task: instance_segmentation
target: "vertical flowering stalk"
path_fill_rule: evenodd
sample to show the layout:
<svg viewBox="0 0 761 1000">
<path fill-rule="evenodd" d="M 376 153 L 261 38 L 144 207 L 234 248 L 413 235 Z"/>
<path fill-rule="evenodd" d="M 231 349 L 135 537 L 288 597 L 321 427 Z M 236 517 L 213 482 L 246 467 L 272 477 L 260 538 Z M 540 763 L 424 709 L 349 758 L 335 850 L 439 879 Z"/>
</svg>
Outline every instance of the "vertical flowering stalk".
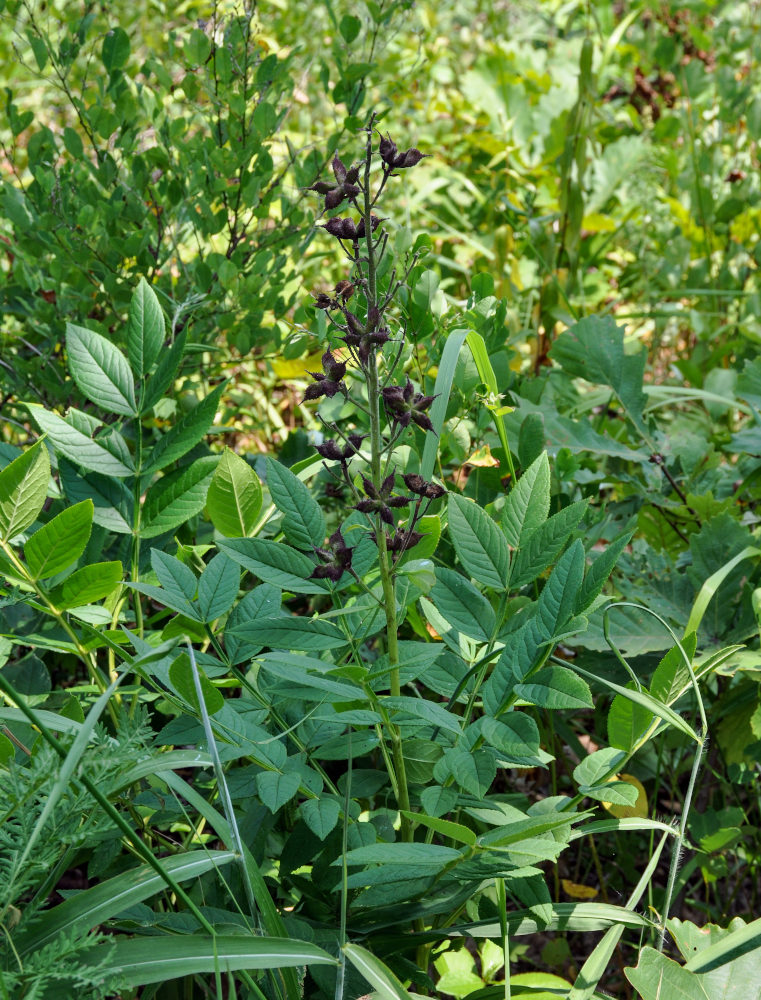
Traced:
<svg viewBox="0 0 761 1000">
<path fill-rule="evenodd" d="M 377 547 L 381 597 L 385 618 L 386 652 L 390 667 L 390 695 L 401 695 L 396 598 L 396 567 L 403 554 L 422 539 L 415 527 L 432 502 L 443 496 L 445 489 L 414 474 L 401 477 L 412 496 L 397 491 L 395 469 L 389 468 L 393 449 L 412 423 L 425 430 L 434 430 L 426 412 L 434 398 L 418 392 L 407 377 L 404 384 L 391 384 L 404 347 L 403 331 L 392 339 L 386 320 L 387 311 L 417 261 L 414 257 L 400 277 L 392 267 L 387 288 L 379 289 L 379 266 L 387 250 L 388 238 L 374 209 L 390 177 L 419 163 L 424 154 L 413 148 L 401 153 L 389 137 L 382 137 L 374 149 L 374 115 L 367 124 L 363 162 L 347 167 L 336 155 L 332 165 L 335 182 L 319 182 L 312 188 L 325 197 L 325 210 L 333 210 L 348 200 L 359 217 L 332 217 L 323 228 L 338 240 L 352 265 L 351 279 L 338 281 L 332 295 L 323 292 L 316 296 L 316 306 L 326 311 L 348 352 L 350 362 L 339 361 L 330 348 L 322 355 L 322 372 L 311 373 L 315 382 L 307 388 L 306 399 L 339 394 L 352 398 L 345 380 L 349 363 L 364 380 L 367 388 L 367 406 L 354 399 L 355 405 L 366 412 L 369 434 L 343 433 L 333 424 L 343 443 L 330 438 L 316 449 L 327 462 L 340 463 L 340 475 L 356 501 L 355 508 L 366 516 Z M 388 726 L 394 772 L 390 775 L 402 816 L 402 836 L 411 841 L 413 832 L 404 813 L 411 809 L 400 732 L 394 724 Z M 339 530 L 329 539 L 330 548 L 317 550 L 323 563 L 314 573 L 337 581 L 345 570 L 351 571 L 351 552 Z M 359 487 L 349 473 L 349 463 L 362 453 L 361 444 L 368 437 L 369 463 Z M 357 291 L 365 304 L 359 317 L 347 305 Z M 372 187 L 372 168 L 377 156 L 380 160 L 380 178 L 374 191 Z M 404 525 L 397 520 L 404 510 Z M 383 355 L 388 346 L 390 360 Z"/>
</svg>

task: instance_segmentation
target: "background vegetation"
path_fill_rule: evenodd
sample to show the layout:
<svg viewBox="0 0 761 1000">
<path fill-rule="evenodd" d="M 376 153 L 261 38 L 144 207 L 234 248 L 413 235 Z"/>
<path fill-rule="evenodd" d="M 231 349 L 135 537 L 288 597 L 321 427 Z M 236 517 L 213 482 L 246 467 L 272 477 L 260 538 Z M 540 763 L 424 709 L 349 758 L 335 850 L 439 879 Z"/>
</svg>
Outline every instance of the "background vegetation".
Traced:
<svg viewBox="0 0 761 1000">
<path fill-rule="evenodd" d="M 761 721 L 758 515 L 761 418 L 758 3 L 407 2 L 403 0 L 138 5 L 0 1 L 0 241 L 0 768 L 0 971 L 3 997 L 161 997 L 562 996 L 754 996 L 758 993 Z M 371 223 L 370 193 L 381 187 L 375 240 L 331 227 L 331 217 Z"/>
</svg>

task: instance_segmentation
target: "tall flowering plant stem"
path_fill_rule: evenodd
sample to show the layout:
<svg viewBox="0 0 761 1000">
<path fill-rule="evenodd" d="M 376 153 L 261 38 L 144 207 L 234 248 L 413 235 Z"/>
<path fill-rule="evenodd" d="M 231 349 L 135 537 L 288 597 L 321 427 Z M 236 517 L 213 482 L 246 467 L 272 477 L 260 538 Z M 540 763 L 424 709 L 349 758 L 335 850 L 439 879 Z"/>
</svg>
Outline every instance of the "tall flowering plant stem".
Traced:
<svg viewBox="0 0 761 1000">
<path fill-rule="evenodd" d="M 397 697 L 401 694 L 396 589 L 396 571 L 402 555 L 421 540 L 414 527 L 432 502 L 444 495 L 444 488 L 412 474 L 401 477 L 413 496 L 398 491 L 392 453 L 412 423 L 426 430 L 433 430 L 427 411 L 434 399 L 417 392 L 408 378 L 404 384 L 392 384 L 406 348 L 404 327 L 392 331 L 389 314 L 395 298 L 416 263 L 416 256 L 407 261 L 401 274 L 392 266 L 385 289 L 380 288 L 379 269 L 388 251 L 388 236 L 375 209 L 389 180 L 420 162 L 424 154 L 413 148 L 401 153 L 391 138 L 378 135 L 373 114 L 365 128 L 364 159 L 348 167 L 336 156 L 332 163 L 334 182 L 318 182 L 312 189 L 324 196 L 326 212 L 348 202 L 356 211 L 357 217 L 331 217 L 323 228 L 339 241 L 351 265 L 350 278 L 339 281 L 331 294 L 320 292 L 315 305 L 329 314 L 331 329 L 343 343 L 343 361 L 329 347 L 322 357 L 323 371 L 311 373 L 314 381 L 305 394 L 308 400 L 341 393 L 365 413 L 370 434 L 347 433 L 334 423 L 326 426 L 342 440 L 328 439 L 317 448 L 326 462 L 340 462 L 340 477 L 355 500 L 354 508 L 364 514 L 377 548 L 380 595 L 385 621 L 386 652 L 390 670 L 390 694 Z M 386 726 L 391 747 L 391 780 L 402 817 L 402 834 L 407 841 L 413 838 L 408 817 L 410 802 L 401 737 L 398 727 L 389 722 Z M 324 563 L 316 572 L 319 577 L 336 579 L 351 566 L 351 553 L 339 531 L 330 538 L 331 550 L 317 550 Z M 354 397 L 345 377 L 349 366 L 366 388 L 366 402 Z M 360 477 L 361 487 L 348 467 L 364 461 L 365 468 Z M 347 304 L 356 295 L 361 305 L 359 317 Z M 380 160 L 380 178 L 374 183 L 373 168 Z M 369 461 L 361 442 L 369 437 Z"/>
</svg>

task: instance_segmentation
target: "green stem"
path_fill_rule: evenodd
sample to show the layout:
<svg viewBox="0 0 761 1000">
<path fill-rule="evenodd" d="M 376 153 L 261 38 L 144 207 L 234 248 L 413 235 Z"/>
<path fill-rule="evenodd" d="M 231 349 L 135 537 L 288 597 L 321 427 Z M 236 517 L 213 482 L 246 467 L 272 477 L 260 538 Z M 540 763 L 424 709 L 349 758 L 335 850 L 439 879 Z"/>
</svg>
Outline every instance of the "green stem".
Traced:
<svg viewBox="0 0 761 1000">
<path fill-rule="evenodd" d="M 398 697 L 401 692 L 394 578 L 386 542 L 385 527 L 379 515 L 375 518 L 380 577 L 386 621 L 387 654 L 390 666 L 390 690 L 392 696 Z M 366 369 L 370 419 L 371 480 L 379 492 L 383 478 L 382 463 L 384 448 L 381 426 L 379 377 L 377 351 L 373 350 Z M 377 263 L 372 231 L 372 202 L 370 190 L 370 171 L 372 159 L 373 117 L 367 127 L 367 146 L 364 171 L 364 218 L 367 252 L 367 275 L 366 294 L 368 314 L 378 306 L 377 285 Z M 410 802 L 400 730 L 391 723 L 388 728 L 392 746 L 392 754 L 398 789 L 398 804 L 401 815 L 401 830 L 403 839 L 408 842 L 413 839 L 410 821 L 403 813 L 410 811 Z"/>
<path fill-rule="evenodd" d="M 102 694 L 107 688 L 109 683 L 98 666 L 93 653 L 86 649 L 67 620 L 63 612 L 54 605 L 45 592 L 31 576 L 26 567 L 18 558 L 12 548 L 5 542 L 0 541 L 0 545 L 6 557 L 19 575 L 26 583 L 32 587 L 38 599 L 68 636 L 72 642 L 78 655 L 87 668 L 89 675 Z M 115 712 L 109 703 L 109 711 L 114 722 L 116 722 Z"/>
<path fill-rule="evenodd" d="M 142 426 L 138 417 L 135 424 L 136 450 L 135 467 L 135 475 L 133 489 L 133 539 L 131 573 L 131 579 L 134 583 L 139 581 L 139 575 L 140 538 L 141 518 L 141 486 L 140 479 L 142 467 Z M 142 638 L 144 633 L 143 614 L 140 594 L 137 590 L 133 590 L 134 598 L 134 608 L 137 634 Z"/>
</svg>

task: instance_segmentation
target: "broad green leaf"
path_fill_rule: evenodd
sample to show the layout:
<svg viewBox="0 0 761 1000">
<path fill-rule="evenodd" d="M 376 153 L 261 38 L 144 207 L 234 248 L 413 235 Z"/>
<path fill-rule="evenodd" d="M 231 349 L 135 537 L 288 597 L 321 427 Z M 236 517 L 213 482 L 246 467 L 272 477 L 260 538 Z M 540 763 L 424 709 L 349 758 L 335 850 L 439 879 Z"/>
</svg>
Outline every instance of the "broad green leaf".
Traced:
<svg viewBox="0 0 761 1000">
<path fill-rule="evenodd" d="M 511 589 L 517 589 L 534 580 L 549 566 L 554 562 L 557 556 L 567 543 L 585 513 L 587 505 L 587 501 L 579 501 L 565 508 L 551 517 L 529 534 L 515 555 L 511 577 Z"/>
<path fill-rule="evenodd" d="M 638 992 L 643 1000 L 718 1000 L 706 991 L 702 976 L 689 971 L 653 948 L 646 946 L 640 951 L 638 963 L 636 968 L 629 967 L 624 970 L 626 977 Z"/>
<path fill-rule="evenodd" d="M 309 619 L 291 616 L 282 618 L 261 619 L 237 625 L 231 632 L 235 638 L 277 649 L 294 649 L 309 652 L 338 648 L 347 644 L 349 640 L 338 628 L 329 621 L 318 618 Z"/>
<path fill-rule="evenodd" d="M 547 520 L 550 503 L 550 469 L 547 453 L 543 452 L 525 471 L 508 495 L 502 513 L 501 526 L 511 548 L 518 549 L 525 542 L 531 533 Z"/>
<path fill-rule="evenodd" d="M 2 734 L 0 734 L 0 767 L 6 767 L 9 761 L 14 759 L 16 751 L 14 744 L 8 738 Z"/>
<path fill-rule="evenodd" d="M 9 541 L 34 523 L 44 504 L 47 494 L 50 475 L 50 462 L 47 449 L 43 441 L 38 442 L 15 459 L 0 472 L 0 540 Z"/>
<path fill-rule="evenodd" d="M 182 653 L 173 662 L 169 671 L 169 679 L 176 692 L 193 708 L 196 713 L 200 713 L 200 706 L 190 661 L 187 653 Z M 225 703 L 224 698 L 220 691 L 212 685 L 199 666 L 198 669 L 204 704 L 207 712 L 211 716 L 223 709 Z"/>
<path fill-rule="evenodd" d="M 320 508 L 302 481 L 287 468 L 275 460 L 267 458 L 267 485 L 275 505 L 283 514 L 283 532 L 290 543 L 301 549 L 311 550 L 315 547 L 323 544 L 325 537 L 325 522 Z"/>
<path fill-rule="evenodd" d="M 208 491 L 206 504 L 208 514 L 217 530 L 228 538 L 246 538 L 253 530 L 262 507 L 262 489 L 257 475 L 247 462 L 226 448 L 216 469 Z"/>
<path fill-rule="evenodd" d="M 664 655 L 657 666 L 650 683 L 650 692 L 653 697 L 666 704 L 671 704 L 683 693 L 685 688 L 690 682 L 690 676 L 688 668 L 679 646 L 674 646 Z M 695 656 L 697 645 L 697 637 L 695 632 L 690 632 L 681 642 L 682 649 L 691 660 Z"/>
<path fill-rule="evenodd" d="M 123 569 L 120 561 L 112 561 L 89 564 L 77 570 L 50 593 L 51 602 L 61 610 L 89 604 L 107 597 L 122 581 Z"/>
<path fill-rule="evenodd" d="M 573 778 L 578 784 L 580 793 L 599 800 L 615 802 L 619 804 L 632 805 L 636 800 L 638 791 L 635 787 L 624 782 L 613 783 L 608 780 L 619 768 L 626 759 L 627 755 L 624 751 L 611 747 L 598 750 L 587 756 L 573 771 Z M 617 797 L 623 798 L 624 802 L 617 802 Z"/>
<path fill-rule="evenodd" d="M 550 639 L 561 634 L 573 616 L 574 608 L 583 579 L 585 557 L 581 541 L 577 539 L 561 557 L 552 571 L 540 595 L 536 609 L 536 620 L 546 638 Z"/>
<path fill-rule="evenodd" d="M 98 977 L 116 977 L 120 983 L 129 988 L 207 973 L 212 974 L 217 970 L 223 973 L 241 970 L 299 967 L 311 964 L 337 965 L 337 960 L 315 945 L 307 942 L 277 938 L 252 936 L 191 934 L 163 937 L 133 938 L 111 937 L 108 942 L 87 951 L 87 960 L 79 959 L 82 964 L 93 963 L 93 976 L 96 969 Z"/>
<path fill-rule="evenodd" d="M 202 510 L 205 504 L 207 491 L 218 460 L 215 456 L 198 459 L 185 469 L 164 477 L 150 487 L 146 495 L 141 528 L 141 537 L 150 538 L 172 530 L 187 521 Z"/>
<path fill-rule="evenodd" d="M 508 892 L 526 907 L 531 914 L 536 918 L 540 926 L 547 926 L 552 918 L 552 902 L 544 874 L 510 880 Z"/>
<path fill-rule="evenodd" d="M 456 805 L 458 798 L 458 794 L 455 788 L 451 786 L 430 785 L 421 792 L 421 803 L 428 815 L 439 817 L 451 811 Z"/>
<path fill-rule="evenodd" d="M 514 691 L 517 696 L 538 707 L 551 709 L 593 708 L 593 702 L 589 686 L 571 670 L 557 665 L 541 669 L 528 680 L 515 685 Z"/>
<path fill-rule="evenodd" d="M 181 419 L 159 440 L 150 453 L 143 472 L 149 474 L 157 471 L 175 462 L 193 448 L 206 435 L 213 423 L 220 397 L 225 387 L 223 382 Z"/>
<path fill-rule="evenodd" d="M 486 742 L 511 762 L 528 758 L 535 759 L 540 751 L 540 738 L 538 728 L 534 720 L 527 714 L 520 712 L 510 712 L 502 715 L 499 720 L 486 716 L 480 722 L 481 734 Z"/>
<path fill-rule="evenodd" d="M 91 533 L 94 509 L 92 500 L 86 500 L 65 509 L 31 536 L 25 544 L 24 553 L 28 568 L 34 580 L 53 576 L 65 569 L 77 560 L 83 554 Z"/>
<path fill-rule="evenodd" d="M 356 944 L 345 944 L 342 949 L 354 968 L 375 988 L 377 1000 L 410 1000 L 410 995 L 396 976 L 384 963 L 369 951 Z"/>
<path fill-rule="evenodd" d="M 436 986 L 438 994 L 452 995 L 459 998 L 465 997 L 476 991 L 480 991 L 483 985 L 483 980 L 476 972 L 474 959 L 467 949 L 463 947 L 456 950 L 445 951 L 435 958 L 434 964 L 439 976 Z M 482 960 L 482 970 L 484 965 Z"/>
<path fill-rule="evenodd" d="M 693 948 L 686 965 L 687 969 L 701 974 L 710 996 L 730 1000 L 744 1000 L 750 996 L 749 989 L 759 989 L 761 962 L 761 917 L 746 924 L 741 918 L 735 918 L 726 929 L 709 925 L 707 929 L 697 928 L 688 936 Z M 669 929 L 681 946 L 686 926 L 682 925 L 682 932 L 679 936 L 674 925 L 677 921 L 668 921 Z"/>
<path fill-rule="evenodd" d="M 91 500 L 94 506 L 93 522 L 117 534 L 128 534 L 132 532 L 132 514 L 134 498 L 121 479 L 115 479 L 93 472 L 80 473 L 74 464 L 61 455 L 58 462 L 61 485 L 68 500 L 73 503 Z"/>
<path fill-rule="evenodd" d="M 557 338 L 550 351 L 551 358 L 563 367 L 566 372 L 574 377 L 580 377 L 592 383 L 610 386 L 615 392 L 631 420 L 639 430 L 647 432 L 643 409 L 648 400 L 642 389 L 647 352 L 639 344 L 636 353 L 626 353 L 624 346 L 624 328 L 617 325 L 611 316 L 589 316 L 581 319 Z"/>
<path fill-rule="evenodd" d="M 107 31 L 103 39 L 101 55 L 105 69 L 110 73 L 122 68 L 126 63 L 130 54 L 130 43 L 128 34 L 120 27 L 116 27 Z"/>
<path fill-rule="evenodd" d="M 204 622 L 212 622 L 229 610 L 237 597 L 240 581 L 240 567 L 224 553 L 218 553 L 209 563 L 201 575 L 198 585 L 198 604 Z"/>
<path fill-rule="evenodd" d="M 32 929 L 14 938 L 14 944 L 20 954 L 38 950 L 52 943 L 60 935 L 77 935 L 85 932 L 132 906 L 166 889 L 166 881 L 148 865 L 124 872 L 93 887 L 79 892 L 41 914 Z M 163 859 L 160 864 L 179 883 L 197 878 L 209 871 L 228 864 L 237 857 L 233 851 L 194 851 Z"/>
<path fill-rule="evenodd" d="M 481 641 L 489 641 L 495 627 L 495 616 L 492 607 L 483 595 L 462 575 L 445 567 L 436 567 L 436 583 L 430 593 L 431 599 L 439 612 L 451 627 L 471 638 Z"/>
<path fill-rule="evenodd" d="M 165 340 L 165 320 L 157 296 L 142 276 L 133 294 L 130 303 L 126 334 L 128 358 L 135 376 L 140 377 L 148 373 L 159 356 Z"/>
<path fill-rule="evenodd" d="M 505 538 L 496 523 L 476 503 L 450 492 L 448 502 L 448 515 L 449 533 L 458 556 L 466 572 L 480 584 L 498 590 L 503 590 L 507 582 L 510 558 Z"/>
<path fill-rule="evenodd" d="M 82 327 L 67 322 L 66 333 L 66 343 L 70 372 L 81 392 L 98 407 L 112 413 L 128 416 L 135 416 L 137 412 L 133 377 L 126 359 L 112 343 L 101 335 Z"/>
<path fill-rule="evenodd" d="M 272 585 L 264 583 L 253 588 L 235 605 L 227 620 L 224 639 L 226 651 L 234 664 L 248 658 L 262 647 L 258 642 L 251 653 L 252 647 L 234 636 L 233 631 L 236 626 L 245 622 L 253 621 L 260 617 L 267 618 L 275 617 L 280 609 L 282 598 L 281 591 Z"/>
<path fill-rule="evenodd" d="M 411 785 L 426 785 L 431 781 L 435 764 L 442 757 L 442 747 L 437 742 L 412 736 L 404 739 L 402 745 L 402 750 L 404 758 L 408 781 Z"/>
<path fill-rule="evenodd" d="M 154 372 L 147 380 L 141 410 L 144 413 L 151 409 L 164 395 L 174 381 L 185 353 L 186 333 L 184 329 L 176 338 L 171 346 L 160 354 L 159 361 Z"/>
<path fill-rule="evenodd" d="M 247 539 L 233 539 L 219 542 L 218 547 L 232 559 L 265 582 L 281 589 L 301 594 L 321 594 L 326 592 L 327 588 L 323 581 L 310 579 L 316 564 L 304 554 L 286 545 L 269 540 Z"/>
<path fill-rule="evenodd" d="M 263 771 L 256 775 L 256 785 L 258 794 L 263 804 L 267 806 L 274 814 L 297 794 L 301 783 L 298 772 L 292 771 L 284 773 L 273 771 Z"/>
<path fill-rule="evenodd" d="M 633 749 L 652 723 L 655 717 L 649 710 L 618 694 L 614 698 L 608 711 L 607 724 L 608 740 L 613 747 L 626 751 Z"/>
<path fill-rule="evenodd" d="M 56 414 L 36 404 L 26 404 L 31 416 L 58 452 L 77 465 L 100 474 L 117 478 L 124 478 L 134 475 L 134 468 L 113 455 L 90 435 L 84 433 Z"/>
<path fill-rule="evenodd" d="M 332 831 L 338 822 L 340 814 L 340 805 L 336 799 L 319 797 L 312 799 L 307 799 L 301 804 L 299 811 L 302 818 L 311 831 L 323 841 Z"/>
<path fill-rule="evenodd" d="M 494 779 L 496 772 L 496 764 L 493 754 L 485 750 L 471 751 L 461 746 L 448 748 L 434 768 L 434 778 L 443 785 L 448 776 L 452 776 L 464 790 L 479 798 L 486 794 Z"/>
</svg>

